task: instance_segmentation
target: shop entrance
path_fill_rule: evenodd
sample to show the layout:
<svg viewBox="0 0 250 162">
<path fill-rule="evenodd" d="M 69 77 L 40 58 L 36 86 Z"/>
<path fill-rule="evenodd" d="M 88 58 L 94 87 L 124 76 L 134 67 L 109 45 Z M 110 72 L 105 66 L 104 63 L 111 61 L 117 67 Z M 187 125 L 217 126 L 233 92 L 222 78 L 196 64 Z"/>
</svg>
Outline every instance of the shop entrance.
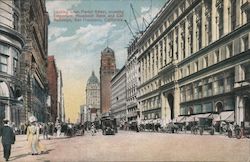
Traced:
<svg viewBox="0 0 250 162">
<path fill-rule="evenodd" d="M 169 94 L 167 98 L 168 98 L 168 102 L 170 107 L 171 116 L 170 116 L 172 121 L 173 118 L 174 120 L 174 98 L 172 94 Z"/>
</svg>

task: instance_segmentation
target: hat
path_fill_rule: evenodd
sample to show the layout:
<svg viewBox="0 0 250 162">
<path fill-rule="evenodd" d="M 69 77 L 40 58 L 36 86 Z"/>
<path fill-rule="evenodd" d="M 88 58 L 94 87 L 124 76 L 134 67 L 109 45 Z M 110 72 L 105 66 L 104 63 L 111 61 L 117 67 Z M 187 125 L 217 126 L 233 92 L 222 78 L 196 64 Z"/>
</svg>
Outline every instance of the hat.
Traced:
<svg viewBox="0 0 250 162">
<path fill-rule="evenodd" d="M 36 122 L 37 120 L 37 119 L 35 116 L 31 116 L 30 118 L 29 116 L 29 120 L 32 124 L 32 122 Z"/>
</svg>

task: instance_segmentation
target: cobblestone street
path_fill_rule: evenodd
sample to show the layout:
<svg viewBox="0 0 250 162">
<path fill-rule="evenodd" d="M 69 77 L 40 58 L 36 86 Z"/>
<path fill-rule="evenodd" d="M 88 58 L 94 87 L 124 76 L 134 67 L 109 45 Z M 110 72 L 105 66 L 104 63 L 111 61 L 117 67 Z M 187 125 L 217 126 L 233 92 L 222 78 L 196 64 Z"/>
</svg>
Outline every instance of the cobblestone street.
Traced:
<svg viewBox="0 0 250 162">
<path fill-rule="evenodd" d="M 42 161 L 45 162 L 59 162 L 66 161 L 64 162 L 79 161 L 217 161 L 246 162 L 250 160 L 250 139 L 229 139 L 228 137 L 217 135 L 213 136 L 207 135 L 176 134 L 155 133 L 143 132 L 139 133 L 119 131 L 115 136 L 103 136 L 99 131 L 94 137 L 89 133 L 85 133 L 85 135 L 71 138 L 63 138 L 47 140 L 42 140 L 42 143 L 45 144 L 50 153 L 34 156 L 28 154 L 29 150 L 26 146 L 27 142 L 25 136 L 17 136 L 17 141 L 13 146 L 10 161 L 17 162 Z M 2 155 L 2 146 L 0 152 L 1 160 L 3 160 Z"/>
</svg>

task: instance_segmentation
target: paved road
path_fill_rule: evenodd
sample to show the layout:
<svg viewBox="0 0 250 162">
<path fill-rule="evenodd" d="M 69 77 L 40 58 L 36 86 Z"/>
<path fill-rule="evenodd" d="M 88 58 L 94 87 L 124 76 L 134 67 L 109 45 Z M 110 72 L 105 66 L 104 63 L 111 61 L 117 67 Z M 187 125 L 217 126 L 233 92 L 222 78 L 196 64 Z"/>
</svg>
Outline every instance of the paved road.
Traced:
<svg viewBox="0 0 250 162">
<path fill-rule="evenodd" d="M 24 136 L 17 136 L 17 142 L 13 147 L 13 151 L 10 160 L 14 162 L 31 162 L 35 161 L 48 162 L 65 162 L 96 161 L 186 161 L 211 161 L 250 162 L 250 139 L 230 139 L 224 136 L 199 135 L 181 134 L 150 133 L 146 132 L 137 133 L 135 132 L 126 132 L 122 131 L 114 136 L 104 136 L 99 132 L 96 136 L 92 136 L 88 133 L 83 136 L 48 140 L 42 140 L 42 143 L 45 144 L 49 152 L 48 154 L 33 156 L 28 154 L 29 151 L 26 146 L 27 142 Z M 0 148 L 0 162 L 2 159 L 2 148 Z"/>
</svg>

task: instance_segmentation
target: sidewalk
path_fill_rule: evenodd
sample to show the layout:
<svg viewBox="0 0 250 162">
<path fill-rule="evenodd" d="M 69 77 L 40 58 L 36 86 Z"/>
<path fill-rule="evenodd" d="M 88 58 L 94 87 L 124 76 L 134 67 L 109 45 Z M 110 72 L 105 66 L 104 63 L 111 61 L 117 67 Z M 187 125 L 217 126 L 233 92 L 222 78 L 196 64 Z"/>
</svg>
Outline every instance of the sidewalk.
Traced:
<svg viewBox="0 0 250 162">
<path fill-rule="evenodd" d="M 9 161 L 18 162 L 24 162 L 43 161 L 48 161 L 45 156 L 47 155 L 45 154 L 44 154 L 33 156 L 31 155 L 31 151 L 29 147 L 28 146 L 28 142 L 26 138 L 26 135 L 16 135 L 16 141 L 14 145 L 12 145 L 10 158 Z M 45 146 L 49 154 L 50 151 L 55 149 L 55 145 L 54 144 L 60 141 L 54 140 L 57 139 L 64 139 L 69 137 L 60 136 L 62 137 L 55 137 L 49 136 L 50 138 L 50 140 L 44 140 L 42 135 L 40 135 L 40 140 L 43 145 L 45 145 Z M 5 159 L 3 157 L 3 149 L 1 144 L 0 149 L 0 162 L 5 161 Z"/>
</svg>

